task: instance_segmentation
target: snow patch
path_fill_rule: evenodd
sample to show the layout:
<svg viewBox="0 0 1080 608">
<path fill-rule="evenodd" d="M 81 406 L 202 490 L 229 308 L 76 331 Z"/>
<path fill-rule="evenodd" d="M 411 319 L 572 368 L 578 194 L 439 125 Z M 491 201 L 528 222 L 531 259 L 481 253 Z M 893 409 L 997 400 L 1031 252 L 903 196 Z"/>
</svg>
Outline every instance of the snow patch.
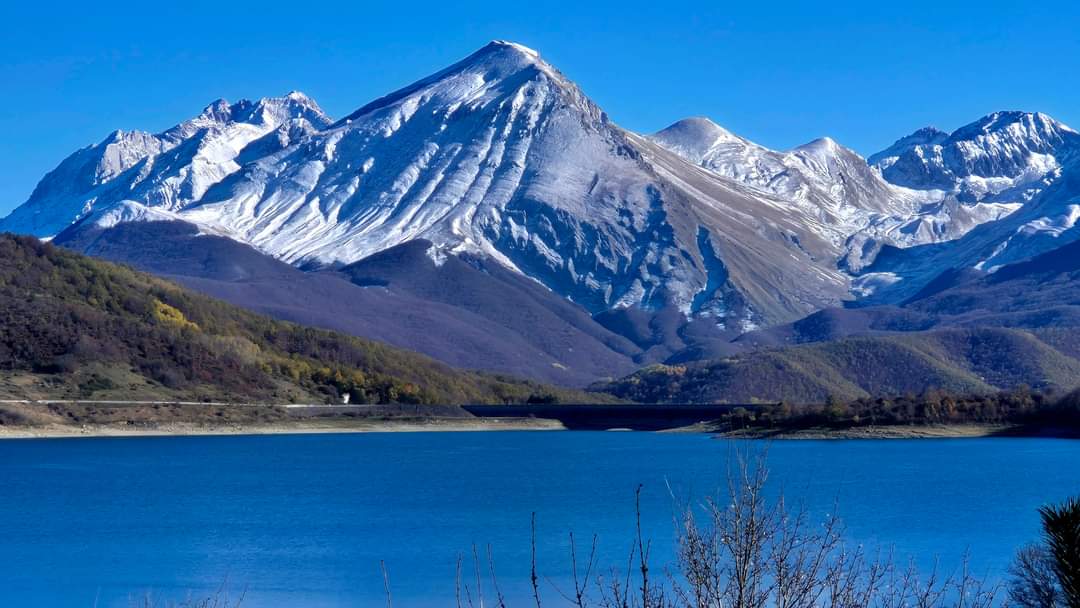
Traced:
<svg viewBox="0 0 1080 608">
<path fill-rule="evenodd" d="M 866 297 L 871 295 L 880 289 L 893 285 L 902 280 L 902 278 L 896 274 L 891 272 L 874 272 L 858 276 L 852 280 L 851 288 L 851 292 L 859 297 Z"/>
<path fill-rule="evenodd" d="M 1072 229 L 1080 218 L 1080 205 L 1070 204 L 1065 208 L 1064 213 L 1053 217 L 1042 217 L 1022 225 L 1017 232 L 1026 236 L 1031 236 L 1037 234 L 1045 234 L 1056 238 L 1066 231 Z"/>
<path fill-rule="evenodd" d="M 436 267 L 440 267 L 444 265 L 447 259 L 448 255 L 444 249 L 433 243 L 425 252 L 428 257 L 432 260 Z"/>
</svg>

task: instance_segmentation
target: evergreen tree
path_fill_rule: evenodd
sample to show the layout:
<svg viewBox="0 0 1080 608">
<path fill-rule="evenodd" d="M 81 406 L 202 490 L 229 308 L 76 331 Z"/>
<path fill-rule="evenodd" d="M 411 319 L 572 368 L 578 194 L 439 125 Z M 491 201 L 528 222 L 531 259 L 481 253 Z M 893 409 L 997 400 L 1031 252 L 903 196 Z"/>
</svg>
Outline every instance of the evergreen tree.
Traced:
<svg viewBox="0 0 1080 608">
<path fill-rule="evenodd" d="M 1047 547 L 1053 559 L 1054 570 L 1059 580 L 1064 603 L 1069 608 L 1080 608 L 1080 499 L 1073 498 L 1058 506 L 1046 506 L 1040 509 Z"/>
</svg>

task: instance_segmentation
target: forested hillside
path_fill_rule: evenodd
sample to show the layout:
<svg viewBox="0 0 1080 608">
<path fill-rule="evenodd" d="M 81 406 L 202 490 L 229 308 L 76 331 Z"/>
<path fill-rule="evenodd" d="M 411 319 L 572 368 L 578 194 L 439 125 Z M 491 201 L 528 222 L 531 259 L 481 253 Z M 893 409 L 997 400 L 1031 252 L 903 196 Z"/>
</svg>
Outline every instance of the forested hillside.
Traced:
<svg viewBox="0 0 1080 608">
<path fill-rule="evenodd" d="M 1080 384 L 1080 363 L 1065 346 L 1080 341 L 1080 328 L 1058 328 L 1052 333 L 1000 328 L 957 328 L 932 331 L 873 336 L 849 337 L 831 341 L 760 350 L 706 362 L 651 366 L 618 381 L 596 385 L 596 389 L 627 399 L 657 403 L 683 403 L 787 401 L 797 403 L 822 403 L 831 398 L 844 400 L 921 393 L 934 388 L 956 394 L 985 393 L 1027 385 L 1039 390 L 1072 388 Z"/>
<path fill-rule="evenodd" d="M 271 319 L 180 288 L 174 284 L 133 270 L 85 257 L 31 238 L 0 235 L 0 397 L 11 398 L 173 399 L 288 402 L 339 402 L 347 392 L 354 403 L 500 403 L 532 401 L 579 401 L 587 395 L 506 378 L 455 370 L 422 356 L 369 341 Z"/>
</svg>

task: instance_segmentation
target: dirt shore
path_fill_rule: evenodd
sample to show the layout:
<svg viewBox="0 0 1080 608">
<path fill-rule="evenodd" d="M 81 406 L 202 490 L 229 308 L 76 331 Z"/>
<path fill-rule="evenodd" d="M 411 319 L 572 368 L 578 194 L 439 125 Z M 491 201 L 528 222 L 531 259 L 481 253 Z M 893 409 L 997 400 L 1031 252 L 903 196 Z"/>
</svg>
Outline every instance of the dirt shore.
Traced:
<svg viewBox="0 0 1080 608">
<path fill-rule="evenodd" d="M 452 406 L 366 406 L 335 407 L 332 412 L 323 406 L 240 406 L 227 404 L 135 402 L 0 402 L 0 439 L 33 438 L 191 435 L 226 435 L 383 432 L 557 430 L 582 427 L 548 417 L 506 415 L 474 416 L 463 408 Z M 1076 429 L 1051 429 L 985 424 L 867 426 L 863 427 L 787 429 L 751 428 L 734 431 L 708 423 L 698 423 L 661 431 L 710 434 L 719 438 L 796 440 L 803 439 L 910 439 L 996 437 L 1004 436 L 1077 437 Z M 624 411 L 618 420 L 611 420 L 611 426 L 633 428 Z"/>
<path fill-rule="evenodd" d="M 558 430 L 565 429 L 558 421 L 534 419 L 482 419 L 451 418 L 447 419 L 391 420 L 356 419 L 304 420 L 265 423 L 236 423 L 214 424 L 176 422 L 140 425 L 116 424 L 84 424 L 80 425 L 54 424 L 22 426 L 0 426 L 0 439 L 21 439 L 87 437 L 174 436 L 351 433 L 380 432 Z"/>
<path fill-rule="evenodd" d="M 374 419 L 310 419 L 261 423 L 255 422 L 213 424 L 189 422 L 168 422 L 157 424 L 88 424 L 0 425 L 0 440 L 47 438 L 166 436 L 296 434 L 410 432 L 500 431 L 556 431 L 567 429 L 559 421 L 530 418 L 430 418 L 413 420 L 403 419 L 384 420 Z M 1040 431 L 1000 425 L 891 426 L 844 429 L 826 429 L 779 430 L 757 429 L 720 432 L 704 424 L 660 432 L 685 432 L 711 434 L 720 439 L 818 440 L 873 439 L 932 439 L 1024 436 L 1076 437 L 1072 434 L 1052 430 Z"/>
<path fill-rule="evenodd" d="M 788 440 L 811 439 L 918 439 L 990 437 L 1020 435 L 1028 435 L 1019 427 L 1004 425 L 976 424 L 956 424 L 958 425 L 894 426 L 877 426 L 857 427 L 844 429 L 816 428 L 790 430 L 782 429 L 749 429 L 716 433 L 718 437 L 749 439 L 783 439 Z"/>
</svg>

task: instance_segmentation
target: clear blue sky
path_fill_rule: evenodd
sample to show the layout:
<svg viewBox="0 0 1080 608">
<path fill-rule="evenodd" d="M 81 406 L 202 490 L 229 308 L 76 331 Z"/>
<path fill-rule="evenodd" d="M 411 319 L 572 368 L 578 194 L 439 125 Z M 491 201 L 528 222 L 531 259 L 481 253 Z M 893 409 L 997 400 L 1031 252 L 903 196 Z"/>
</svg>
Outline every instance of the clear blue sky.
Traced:
<svg viewBox="0 0 1080 608">
<path fill-rule="evenodd" d="M 342 116 L 368 101 L 449 64 L 497 37 L 532 46 L 583 88 L 619 125 L 650 133 L 682 117 L 705 114 L 735 132 L 771 147 L 787 148 L 826 134 L 866 155 L 927 123 L 950 130 L 997 109 L 1039 110 L 1080 128 L 1080 9 L 1072 2 L 972 2 L 963 7 L 947 1 L 790 3 L 777 1 L 635 2 L 581 1 L 559 4 L 536 1 L 473 3 L 402 1 L 390 3 L 314 1 L 200 2 L 5 2 L 0 11 L 0 130 L 0 215 L 25 200 L 39 178 L 75 149 L 98 141 L 115 128 L 159 131 L 195 114 L 211 100 L 278 95 L 296 89 L 313 96 L 331 116 Z"/>
</svg>

